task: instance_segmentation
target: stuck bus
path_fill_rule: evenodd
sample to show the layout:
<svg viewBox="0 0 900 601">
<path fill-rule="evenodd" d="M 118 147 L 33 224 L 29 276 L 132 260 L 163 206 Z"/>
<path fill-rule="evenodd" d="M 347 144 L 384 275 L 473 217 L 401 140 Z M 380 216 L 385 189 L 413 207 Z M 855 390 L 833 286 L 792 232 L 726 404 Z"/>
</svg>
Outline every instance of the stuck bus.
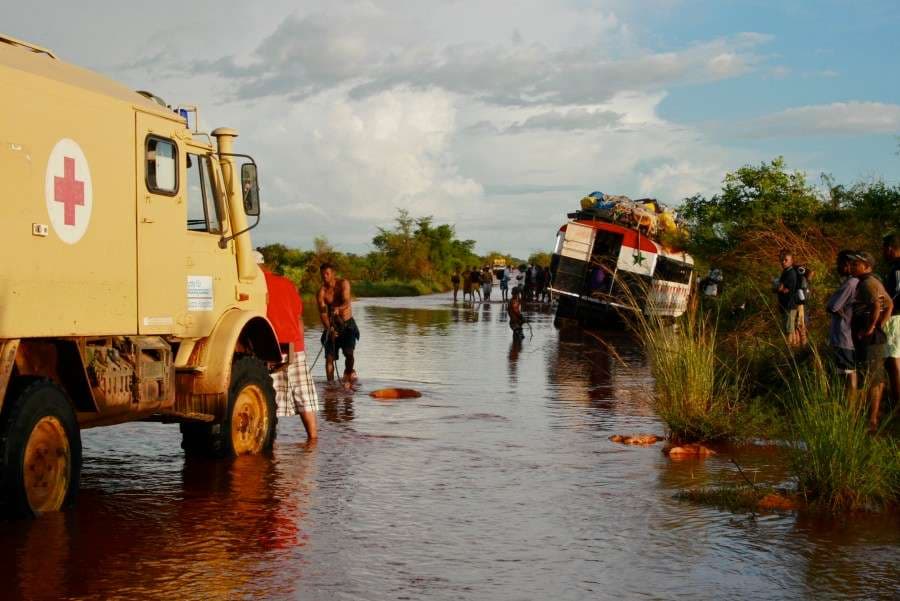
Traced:
<svg viewBox="0 0 900 601">
<path fill-rule="evenodd" d="M 687 309 L 693 282 L 693 258 L 687 253 L 667 249 L 640 229 L 598 218 L 589 212 L 579 211 L 569 215 L 569 221 L 559 229 L 551 261 L 551 292 L 557 300 L 557 319 L 569 318 L 582 322 L 601 323 L 618 311 L 639 310 L 677 318 Z"/>
</svg>

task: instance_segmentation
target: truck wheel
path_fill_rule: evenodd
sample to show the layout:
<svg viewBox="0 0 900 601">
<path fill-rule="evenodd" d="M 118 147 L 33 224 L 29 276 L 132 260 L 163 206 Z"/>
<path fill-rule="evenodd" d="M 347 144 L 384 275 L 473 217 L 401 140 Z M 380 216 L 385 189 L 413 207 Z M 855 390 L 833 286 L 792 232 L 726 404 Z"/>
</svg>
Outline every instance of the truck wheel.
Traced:
<svg viewBox="0 0 900 601">
<path fill-rule="evenodd" d="M 275 440 L 276 413 L 275 394 L 271 378 L 264 363 L 253 357 L 242 357 L 233 363 L 226 416 L 222 424 L 182 424 L 181 429 L 183 436 L 182 447 L 188 454 L 198 454 L 220 457 L 262 453 L 271 450 Z"/>
<path fill-rule="evenodd" d="M 11 404 L 5 408 L 3 417 L 0 421 L 0 460 L 3 464 L 0 479 L 0 502 L 15 516 L 30 516 L 59 510 L 65 504 L 73 500 L 79 485 L 82 455 L 80 435 L 75 414 L 65 392 L 51 381 L 44 379 L 31 379 L 23 383 L 11 397 Z"/>
</svg>

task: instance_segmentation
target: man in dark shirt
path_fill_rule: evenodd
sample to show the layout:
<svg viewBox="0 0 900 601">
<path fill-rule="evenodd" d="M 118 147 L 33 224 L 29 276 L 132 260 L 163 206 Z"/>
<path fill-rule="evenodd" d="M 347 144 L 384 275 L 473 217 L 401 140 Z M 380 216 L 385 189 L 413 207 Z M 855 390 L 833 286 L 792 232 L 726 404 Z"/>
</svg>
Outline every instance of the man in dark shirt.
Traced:
<svg viewBox="0 0 900 601">
<path fill-rule="evenodd" d="M 799 346 L 805 339 L 805 325 L 797 303 L 797 291 L 799 287 L 799 276 L 795 270 L 792 252 L 783 249 L 779 256 L 782 268 L 782 272 L 777 282 L 775 289 L 780 310 L 785 317 L 785 333 L 790 346 Z"/>
<path fill-rule="evenodd" d="M 884 330 L 887 338 L 885 352 L 885 368 L 889 377 L 890 398 L 895 409 L 900 401 L 900 235 L 893 233 L 884 237 L 882 249 L 884 259 L 888 264 L 888 273 L 885 282 L 885 288 L 893 304 L 891 316 L 885 325 Z"/>
<path fill-rule="evenodd" d="M 880 402 L 884 389 L 884 362 L 886 337 L 882 328 L 892 314 L 893 303 L 881 282 L 872 272 L 875 261 L 871 254 L 863 251 L 852 256 L 851 272 L 859 281 L 855 298 L 852 307 L 851 329 L 855 344 L 858 376 L 862 384 L 868 391 L 868 398 L 870 410 L 870 430 L 875 431 L 877 427 Z"/>
</svg>

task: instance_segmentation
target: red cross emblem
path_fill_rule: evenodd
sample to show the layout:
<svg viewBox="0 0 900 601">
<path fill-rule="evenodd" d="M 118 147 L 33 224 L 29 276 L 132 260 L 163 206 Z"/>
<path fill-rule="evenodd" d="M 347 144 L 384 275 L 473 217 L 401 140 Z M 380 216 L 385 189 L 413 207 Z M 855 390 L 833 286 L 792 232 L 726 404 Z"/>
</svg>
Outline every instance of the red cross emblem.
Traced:
<svg viewBox="0 0 900 601">
<path fill-rule="evenodd" d="M 93 186 L 89 163 L 83 151 L 76 141 L 64 137 L 56 143 L 47 159 L 44 182 L 44 199 L 51 226 L 61 241 L 67 244 L 75 244 L 85 235 L 90 224 L 93 206 Z"/>
<path fill-rule="evenodd" d="M 84 182 L 75 179 L 75 158 L 64 156 L 64 177 L 54 176 L 54 198 L 55 202 L 63 203 L 64 209 L 64 223 L 68 226 L 76 226 L 76 206 L 84 206 Z"/>
</svg>

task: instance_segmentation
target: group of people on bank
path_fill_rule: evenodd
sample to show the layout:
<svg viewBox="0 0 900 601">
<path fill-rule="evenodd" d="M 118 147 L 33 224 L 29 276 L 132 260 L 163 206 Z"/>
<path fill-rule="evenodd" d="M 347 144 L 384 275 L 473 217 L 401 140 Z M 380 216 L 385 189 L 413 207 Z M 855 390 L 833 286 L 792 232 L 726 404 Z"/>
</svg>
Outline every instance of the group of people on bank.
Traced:
<svg viewBox="0 0 900 601">
<path fill-rule="evenodd" d="M 451 277 L 454 303 L 458 300 L 458 294 L 461 287 L 463 294 L 463 302 L 469 301 L 474 303 L 476 294 L 479 301 L 490 301 L 494 280 L 498 282 L 502 301 L 506 302 L 510 301 L 510 290 L 519 287 L 522 300 L 549 302 L 550 296 L 549 289 L 551 277 L 549 267 L 543 267 L 536 265 L 523 265 L 514 273 L 509 267 L 505 266 L 493 269 L 489 266 L 468 268 L 461 272 L 457 268 Z"/>
<path fill-rule="evenodd" d="M 845 249 L 837 254 L 836 269 L 842 282 L 826 302 L 825 308 L 830 315 L 829 344 L 835 369 L 843 376 L 852 395 L 865 395 L 870 409 L 869 422 L 871 431 L 877 430 L 887 375 L 889 397 L 895 407 L 900 401 L 900 234 L 891 234 L 883 238 L 882 251 L 884 282 L 875 273 L 878 261 L 868 252 Z M 807 342 L 807 317 L 804 310 L 809 294 L 809 282 L 814 275 L 795 263 L 792 252 L 785 250 L 780 253 L 782 271 L 774 285 L 783 320 L 789 345 L 798 346 Z"/>
</svg>

